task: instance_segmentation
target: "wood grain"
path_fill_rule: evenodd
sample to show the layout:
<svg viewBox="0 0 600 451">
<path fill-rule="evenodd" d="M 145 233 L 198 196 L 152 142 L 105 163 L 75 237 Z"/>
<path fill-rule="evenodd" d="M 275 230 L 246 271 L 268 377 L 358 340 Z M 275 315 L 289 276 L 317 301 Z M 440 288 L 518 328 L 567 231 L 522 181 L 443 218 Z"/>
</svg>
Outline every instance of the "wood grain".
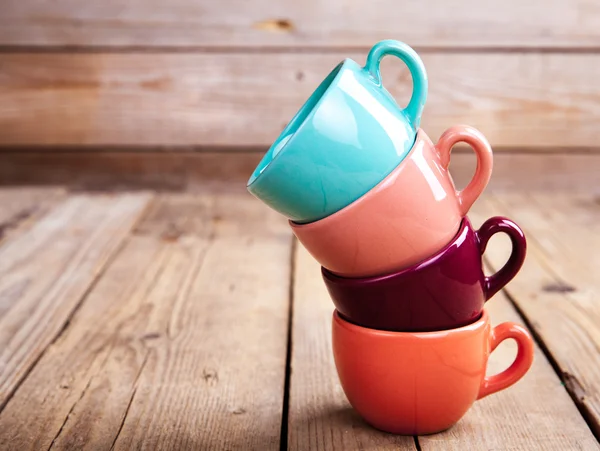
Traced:
<svg viewBox="0 0 600 451">
<path fill-rule="evenodd" d="M 319 47 L 370 46 L 379 39 L 398 38 L 417 46 L 450 47 L 464 46 L 519 47 L 598 47 L 600 35 L 600 10 L 593 0 L 553 1 L 535 0 L 525 3 L 514 0 L 484 2 L 466 0 L 450 5 L 442 0 L 429 1 L 425 8 L 421 2 L 404 2 L 400 5 L 390 0 L 370 2 L 335 0 L 324 2 L 309 0 L 300 3 L 289 0 L 270 2 L 266 0 L 213 2 L 176 0 L 167 4 L 156 0 L 109 0 L 97 5 L 83 4 L 74 0 L 61 0 L 50 2 L 21 2 L 17 0 L 5 0 L 0 18 L 0 44 L 8 45 L 101 46 L 125 46 L 282 47 Z"/>
<path fill-rule="evenodd" d="M 219 217 L 222 202 L 231 203 L 231 198 L 221 199 L 206 193 L 203 199 L 185 195 L 159 197 L 135 233 L 74 316 L 68 329 L 48 350 L 0 416 L 0 448 L 24 449 L 158 449 L 171 450 L 226 449 L 279 450 L 287 337 L 291 234 L 239 234 L 246 212 L 257 205 L 250 203 L 244 211 L 232 210 L 228 216 Z M 198 221 L 180 222 L 179 235 L 164 233 L 172 230 L 170 223 L 182 217 L 197 217 Z M 208 224 L 200 228 L 181 226 L 202 221 Z M 268 229 L 271 218 L 265 217 L 263 224 Z M 190 210 L 195 203 L 202 206 Z"/>
<path fill-rule="evenodd" d="M 377 431 L 366 424 L 350 406 L 341 387 L 334 364 L 331 346 L 331 321 L 334 308 L 321 277 L 319 265 L 300 244 L 297 243 L 294 276 L 291 371 L 288 432 L 289 450 L 330 450 L 337 449 L 346 451 L 372 449 L 383 450 L 416 450 L 413 437 L 396 436 Z"/>
<path fill-rule="evenodd" d="M 333 307 L 320 276 L 319 266 L 299 244 L 296 261 L 293 322 L 292 373 L 290 395 L 290 449 L 393 449 L 413 449 L 412 438 L 393 436 L 379 432 L 366 425 L 348 405 L 338 380 L 331 352 L 331 314 Z M 513 387 L 477 402 L 462 420 L 450 430 L 436 435 L 418 438 L 420 449 L 427 450 L 504 449 L 553 450 L 600 449 L 590 430 L 542 352 L 537 347 L 534 364 L 529 373 Z M 521 322 L 518 315 L 501 292 L 487 305 L 494 324 L 506 321 Z M 496 373 L 506 368 L 516 355 L 516 343 L 506 341 L 492 354 L 489 365 L 490 373 Z"/>
<path fill-rule="evenodd" d="M 600 284 L 597 277 L 598 255 L 600 248 L 600 206 L 592 188 L 586 193 L 566 196 L 560 193 L 507 193 L 489 196 L 477 209 L 488 216 L 492 211 L 513 218 L 525 231 L 528 238 L 528 257 L 519 276 L 505 288 L 517 306 L 528 318 L 532 328 L 544 343 L 549 354 L 558 368 L 565 385 L 585 415 L 596 436 L 600 438 L 600 313 L 597 300 Z M 493 267 L 498 268 L 506 259 L 506 244 L 504 240 L 492 244 L 485 254 Z"/>
<path fill-rule="evenodd" d="M 267 238 L 273 239 L 277 238 L 284 241 L 289 240 L 291 231 L 285 218 L 249 194 L 245 189 L 245 185 L 241 184 L 230 191 L 224 190 L 222 185 L 204 189 L 195 193 L 157 195 L 155 202 L 148 209 L 144 218 L 135 229 L 135 233 L 143 235 L 148 234 L 158 235 L 164 237 L 176 237 L 189 234 L 198 234 L 203 235 L 210 234 L 217 226 L 220 236 L 229 235 L 234 237 Z"/>
<path fill-rule="evenodd" d="M 562 382 L 538 347 L 533 367 L 525 378 L 507 390 L 479 401 L 455 427 L 441 434 L 415 439 L 381 433 L 367 426 L 350 407 L 339 385 L 331 352 L 331 315 L 333 307 L 320 276 L 319 266 L 300 245 L 292 253 L 286 221 L 243 192 L 243 185 L 226 188 L 221 182 L 196 193 L 156 195 L 147 209 L 148 194 L 72 195 L 0 244 L 0 323 L 0 395 L 10 394 L 0 416 L 0 449 L 36 450 L 41 449 L 280 449 L 282 407 L 289 406 L 284 432 L 290 449 L 377 449 L 468 450 L 472 449 L 593 450 L 600 447 L 570 397 L 575 400 L 594 430 L 598 431 L 598 309 L 596 304 L 600 205 L 594 183 L 581 192 L 491 191 L 476 203 L 470 215 L 476 227 L 491 215 L 506 214 L 521 224 L 529 236 L 529 253 L 523 270 L 506 288 L 559 370 Z M 494 323 L 521 320 L 502 292 L 487 304 Z M 507 341 L 491 355 L 490 372 L 500 371 L 515 357 L 515 344 Z M 293 299 L 289 399 L 283 400 L 290 293 Z M 484 257 L 496 268 L 506 259 L 506 240 L 493 238 Z M 0 189 L 0 206 L 18 207 L 19 191 Z M 25 189 L 21 198 L 35 203 L 46 199 L 39 189 Z M 21 376 L 8 393 L 7 363 Z"/>
<path fill-rule="evenodd" d="M 225 54 L 207 53 L 110 53 L 0 53 L 0 145 L 131 145 L 140 146 L 179 145 L 266 147 L 271 143 L 325 76 L 343 57 L 350 57 L 362 64 L 367 52 L 256 54 L 249 52 Z M 540 147 L 597 148 L 597 125 L 600 120 L 600 56 L 586 53 L 426 53 L 422 55 L 429 74 L 430 90 L 422 124 L 434 142 L 447 127 L 459 123 L 467 123 L 480 129 L 494 146 L 522 149 Z M 402 104 L 406 102 L 412 89 L 408 73 L 397 60 L 389 58 L 384 61 L 383 82 Z"/>
<path fill-rule="evenodd" d="M 33 225 L 38 219 L 42 217 L 66 195 L 64 188 L 32 187 L 10 187 L 0 187 L 0 242 L 18 232 L 22 233 Z"/>
<path fill-rule="evenodd" d="M 26 232 L 2 243 L 0 249 L 0 408 L 9 400 L 18 386 L 51 342 L 60 334 L 73 312 L 124 239 L 149 199 L 145 194 L 124 194 L 116 196 L 79 195 L 68 198 Z"/>
</svg>

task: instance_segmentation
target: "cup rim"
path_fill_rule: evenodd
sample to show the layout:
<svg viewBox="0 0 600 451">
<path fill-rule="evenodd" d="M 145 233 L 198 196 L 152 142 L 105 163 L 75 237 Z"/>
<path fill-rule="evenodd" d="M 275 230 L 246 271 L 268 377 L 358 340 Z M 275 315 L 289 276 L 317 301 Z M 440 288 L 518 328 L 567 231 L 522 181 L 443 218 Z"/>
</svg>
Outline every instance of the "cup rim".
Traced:
<svg viewBox="0 0 600 451">
<path fill-rule="evenodd" d="M 455 328 L 440 330 L 418 332 L 402 331 L 395 331 L 383 330 L 357 325 L 344 318 L 337 309 L 334 310 L 333 319 L 335 323 L 351 332 L 362 334 L 367 334 L 373 336 L 393 338 L 401 337 L 418 336 L 419 338 L 436 339 L 453 334 L 468 332 L 475 332 L 485 327 L 489 322 L 489 315 L 484 307 L 479 318 L 473 322 L 467 325 Z"/>
<path fill-rule="evenodd" d="M 388 183 L 391 176 L 402 167 L 405 162 L 410 159 L 411 156 L 415 150 L 417 145 L 421 141 L 431 141 L 428 136 L 422 128 L 418 128 L 416 133 L 414 142 L 409 151 L 402 160 L 393 170 L 376 185 L 363 195 L 356 199 L 354 201 L 330 215 L 313 222 L 303 223 L 297 222 L 291 219 L 288 219 L 288 223 L 292 229 L 301 230 L 307 230 L 312 228 L 323 227 L 327 226 L 331 222 L 337 220 L 341 215 L 345 214 L 360 203 L 368 201 L 373 193 L 380 189 L 384 185 Z"/>
<path fill-rule="evenodd" d="M 469 219 L 465 215 L 462 219 L 458 230 L 452 240 L 441 249 L 434 254 L 422 261 L 392 273 L 367 277 L 344 277 L 336 274 L 321 265 L 321 273 L 326 283 L 347 287 L 361 286 L 379 283 L 402 277 L 409 273 L 421 271 L 433 265 L 445 255 L 453 246 L 457 246 L 463 242 L 469 229 L 474 230 Z"/>
<path fill-rule="evenodd" d="M 311 117 L 312 118 L 323 102 L 331 88 L 337 85 L 343 71 L 354 61 L 349 58 L 346 58 L 336 65 L 311 94 L 297 111 L 282 131 L 273 142 L 250 176 L 247 183 L 247 189 L 251 188 L 261 177 L 285 151 L 288 146 L 305 126 Z M 296 123 L 311 103 L 314 95 L 322 89 L 326 84 L 326 87 L 314 104 L 301 120 L 300 124 L 296 126 Z M 272 156 L 275 147 L 288 135 L 292 135 L 283 145 L 276 155 Z M 290 134 L 291 128 L 295 128 L 294 132 Z"/>
</svg>

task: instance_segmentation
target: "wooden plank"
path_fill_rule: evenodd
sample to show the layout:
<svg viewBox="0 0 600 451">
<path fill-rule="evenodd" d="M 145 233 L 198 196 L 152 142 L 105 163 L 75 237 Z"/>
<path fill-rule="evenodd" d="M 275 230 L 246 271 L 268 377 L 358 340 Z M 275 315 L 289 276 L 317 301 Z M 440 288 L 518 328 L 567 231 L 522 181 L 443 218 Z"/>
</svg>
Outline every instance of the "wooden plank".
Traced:
<svg viewBox="0 0 600 451">
<path fill-rule="evenodd" d="M 194 196 L 164 195 L 157 200 L 141 226 L 88 296 L 59 340 L 52 344 L 0 416 L 0 449 L 72 449 L 148 449 L 181 450 L 216 449 L 279 449 L 287 343 L 291 231 L 285 236 L 267 233 L 248 235 L 236 233 L 245 219 L 245 212 L 232 210 L 227 217 L 220 217 L 216 206 L 233 200 L 205 193 L 204 208 L 188 211 L 199 200 Z M 181 229 L 178 236 L 164 234 L 173 218 L 197 216 L 208 223 L 207 227 Z M 264 218 L 263 225 L 267 229 L 271 218 Z M 279 220 L 282 229 L 286 221 Z"/>
<path fill-rule="evenodd" d="M 410 449 L 412 438 L 395 436 L 379 432 L 366 426 L 349 407 L 337 379 L 330 344 L 330 316 L 333 308 L 320 277 L 319 266 L 300 245 L 297 251 L 292 348 L 293 352 L 290 397 L 290 448 L 296 449 L 396 449 L 399 445 Z M 440 434 L 417 438 L 421 450 L 511 449 L 550 450 L 600 449 L 590 430 L 542 352 L 536 347 L 536 356 L 531 370 L 524 378 L 511 388 L 477 402 L 467 414 L 456 426 Z M 521 322 L 517 313 L 501 292 L 489 303 L 488 308 L 494 324 L 505 321 Z M 490 373 L 501 371 L 515 358 L 516 346 L 513 342 L 504 342 L 490 357 Z"/>
<path fill-rule="evenodd" d="M 466 0 L 450 5 L 442 0 L 429 1 L 426 9 L 418 2 L 404 2 L 400 5 L 390 0 L 372 3 L 338 0 L 324 2 L 310 0 L 300 3 L 289 0 L 271 2 L 267 0 L 215 2 L 176 0 L 168 4 L 155 0 L 110 0 L 94 6 L 80 3 L 74 0 L 61 0 L 50 2 L 20 2 L 16 0 L 5 0 L 0 18 L 0 43 L 5 45 L 104 46 L 167 46 L 244 47 L 369 46 L 381 39 L 397 37 L 418 46 L 451 47 L 461 46 L 566 47 L 597 47 L 600 34 L 600 10 L 594 0 L 559 1 L 533 0 L 525 4 L 516 0 L 495 1 L 482 3 L 476 0 Z"/>
<path fill-rule="evenodd" d="M 0 408 L 5 404 L 50 343 L 58 336 L 90 287 L 125 238 L 148 201 L 148 196 L 144 194 L 124 194 L 116 196 L 77 195 L 69 198 L 37 223 L 28 232 L 3 242 L 0 249 Z"/>
<path fill-rule="evenodd" d="M 109 151 L 89 152 L 82 151 L 30 152 L 0 152 L 0 186 L 21 185 L 52 185 L 67 186 L 72 189 L 103 190 L 152 188 L 166 190 L 182 190 L 202 193 L 208 185 L 230 191 L 243 190 L 250 175 L 262 157 L 263 152 L 179 152 L 175 151 L 157 152 L 131 152 Z M 598 184 L 599 154 L 555 153 L 507 153 L 497 152 L 494 156 L 494 172 L 488 186 L 488 190 L 570 190 L 587 190 Z M 451 172 L 457 186 L 466 186 L 475 169 L 475 159 L 470 151 L 454 150 L 451 161 Z"/>
<path fill-rule="evenodd" d="M 296 249 L 294 277 L 291 369 L 288 432 L 288 444 L 290 450 L 329 450 L 338 449 L 346 451 L 369 449 L 386 450 L 416 450 L 413 437 L 394 436 L 374 429 L 367 425 L 350 406 L 342 390 L 335 367 L 331 347 L 331 316 L 334 308 L 321 277 L 319 265 L 299 243 Z"/>
<path fill-rule="evenodd" d="M 18 230 L 22 233 L 29 228 L 40 218 L 44 215 L 65 196 L 65 190 L 60 188 L 48 187 L 0 187 L 0 242 L 6 239 Z"/>
<path fill-rule="evenodd" d="M 291 230 L 285 218 L 246 192 L 245 185 L 238 185 L 230 191 L 223 191 L 223 184 L 210 188 L 205 188 L 201 191 L 179 195 L 168 194 L 158 195 L 156 200 L 147 211 L 143 221 L 135 229 L 136 234 L 152 234 L 164 237 L 171 238 L 189 234 L 210 234 L 214 228 L 218 226 L 220 235 L 227 234 L 238 237 L 244 236 L 254 238 L 261 237 L 278 238 L 284 241 L 289 241 Z"/>
<path fill-rule="evenodd" d="M 507 286 L 507 291 L 518 307 L 528 319 L 534 331 L 543 342 L 559 370 L 564 383 L 586 417 L 596 437 L 600 437 L 600 314 L 597 299 L 600 284 L 597 277 L 598 259 L 597 253 L 600 248 L 600 207 L 593 191 L 580 195 L 503 193 L 487 197 L 477 208 L 478 212 L 501 214 L 511 217 L 526 231 L 529 246 L 528 255 L 520 276 Z M 506 251 L 492 242 L 486 254 L 492 266 L 497 267 L 506 259 Z"/>
<path fill-rule="evenodd" d="M 0 55 L 0 145 L 131 145 L 135 146 L 184 145 L 262 147 L 269 145 L 330 70 L 347 55 L 362 64 L 367 52 L 232 54 L 159 52 L 155 53 L 9 53 Z M 467 123 L 480 129 L 495 147 L 535 148 L 540 147 L 597 148 L 597 125 L 600 120 L 600 55 L 584 53 L 426 53 L 422 55 L 429 74 L 430 90 L 422 125 L 434 141 L 449 125 Z M 407 101 L 411 88 L 408 73 L 398 61 L 388 57 L 384 62 L 384 84 L 396 97 L 400 104 Z"/>
</svg>

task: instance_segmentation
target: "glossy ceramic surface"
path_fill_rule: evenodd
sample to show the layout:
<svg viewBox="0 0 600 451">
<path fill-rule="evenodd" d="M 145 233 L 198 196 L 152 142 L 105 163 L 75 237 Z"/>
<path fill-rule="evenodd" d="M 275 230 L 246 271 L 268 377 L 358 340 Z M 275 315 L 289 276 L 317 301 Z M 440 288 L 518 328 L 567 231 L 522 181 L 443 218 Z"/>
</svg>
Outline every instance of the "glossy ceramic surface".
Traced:
<svg viewBox="0 0 600 451">
<path fill-rule="evenodd" d="M 504 323 L 492 328 L 485 310 L 479 320 L 465 327 L 446 331 L 415 333 L 388 332 L 365 328 L 346 322 L 334 311 L 333 324 L 333 351 L 338 374 L 346 396 L 356 411 L 371 425 L 386 432 L 408 435 L 419 435 L 439 432 L 449 428 L 462 417 L 476 400 L 510 386 L 523 377 L 532 364 L 534 348 L 532 338 L 524 328 L 513 323 Z M 509 338 L 515 339 L 518 346 L 517 358 L 508 369 L 496 375 L 486 377 L 486 369 L 489 355 L 500 343 Z"/>
<path fill-rule="evenodd" d="M 355 202 L 327 218 L 308 224 L 290 223 L 294 233 L 306 248 L 320 264 L 334 273 L 347 277 L 364 277 L 387 274 L 413 265 L 433 255 L 449 243 L 457 233 L 462 219 L 488 183 L 491 175 L 493 163 L 492 151 L 485 137 L 472 127 L 457 126 L 446 130 L 435 147 L 424 131 L 420 129 L 414 146 L 408 156 L 379 184 Z M 474 177 L 466 188 L 460 192 L 456 190 L 448 170 L 452 145 L 462 140 L 474 148 L 477 158 L 477 167 Z"/>
<path fill-rule="evenodd" d="M 290 122 L 268 151 L 248 181 L 248 190 L 272 208 L 296 222 L 310 222 L 326 217 L 354 201 L 380 182 L 402 161 L 413 145 L 427 94 L 427 76 L 422 62 L 414 50 L 402 43 L 388 40 L 378 43 L 371 49 L 364 69 L 348 58 L 331 72 Z M 382 85 L 379 66 L 384 55 L 395 55 L 408 65 L 414 84 L 414 90 L 408 105 L 403 111 Z"/>
<path fill-rule="evenodd" d="M 511 219 L 494 217 L 487 220 L 478 231 L 474 230 L 469 220 L 464 218 L 458 233 L 448 245 L 434 256 L 414 266 L 390 275 L 368 278 L 342 278 L 322 268 L 322 274 L 328 290 L 338 311 L 348 320 L 362 326 L 377 329 L 396 331 L 428 331 L 450 329 L 469 324 L 480 316 L 485 302 L 512 279 L 521 268 L 526 255 L 526 240 L 523 232 Z M 512 241 L 512 252 L 506 264 L 494 275 L 486 277 L 483 271 L 482 255 L 490 238 L 500 232 L 506 233 Z"/>
</svg>

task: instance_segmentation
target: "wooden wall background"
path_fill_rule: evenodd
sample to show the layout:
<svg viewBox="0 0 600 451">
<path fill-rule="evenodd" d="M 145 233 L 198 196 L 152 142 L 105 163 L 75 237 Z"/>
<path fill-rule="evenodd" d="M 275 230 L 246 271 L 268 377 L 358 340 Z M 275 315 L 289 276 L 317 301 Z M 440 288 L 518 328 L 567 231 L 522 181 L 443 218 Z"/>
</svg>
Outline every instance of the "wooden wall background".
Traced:
<svg viewBox="0 0 600 451">
<path fill-rule="evenodd" d="M 497 150 L 587 152 L 597 150 L 600 133 L 600 2 L 596 0 L 496 0 L 492 1 L 344 0 L 110 0 L 85 2 L 73 0 L 0 0 L 0 147 L 5 154 L 26 151 L 145 149 L 158 148 L 207 150 L 218 152 L 235 149 L 264 150 L 326 74 L 345 56 L 362 64 L 371 45 L 383 38 L 397 38 L 410 44 L 421 53 L 430 77 L 430 91 L 422 126 L 435 141 L 446 127 L 462 122 L 480 128 Z M 383 84 L 402 101 L 408 100 L 411 79 L 400 62 L 390 57 L 384 61 Z"/>
</svg>

